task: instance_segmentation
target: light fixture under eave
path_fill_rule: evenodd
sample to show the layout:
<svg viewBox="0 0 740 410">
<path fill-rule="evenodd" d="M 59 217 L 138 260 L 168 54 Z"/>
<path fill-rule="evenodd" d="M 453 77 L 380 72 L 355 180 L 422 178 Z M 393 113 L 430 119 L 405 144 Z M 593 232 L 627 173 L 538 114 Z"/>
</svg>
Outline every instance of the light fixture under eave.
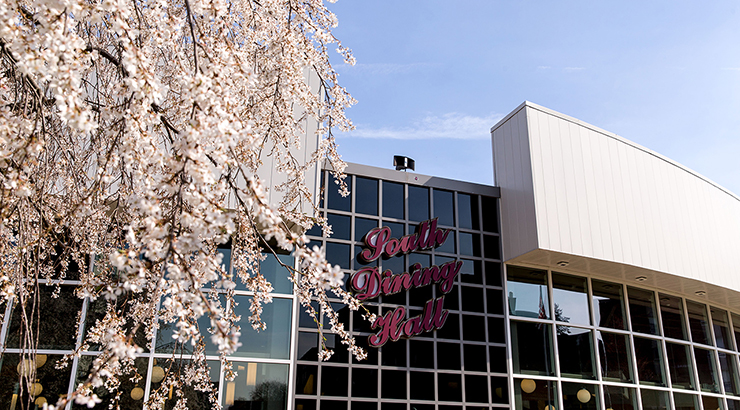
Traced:
<svg viewBox="0 0 740 410">
<path fill-rule="evenodd" d="M 583 388 L 577 392 L 577 398 L 580 402 L 585 404 L 585 403 L 589 402 L 591 398 L 591 394 L 587 389 Z"/>
<path fill-rule="evenodd" d="M 556 264 L 557 266 L 562 267 L 566 267 L 570 264 L 568 263 L 570 262 L 562 260 L 564 261 L 558 261 Z"/>
<path fill-rule="evenodd" d="M 638 282 L 643 282 L 647 280 L 647 276 L 642 275 L 640 276 L 635 277 L 635 280 Z"/>
<path fill-rule="evenodd" d="M 556 407 L 553 405 L 547 405 L 549 406 L 545 406 L 544 410 L 556 410 Z"/>
<path fill-rule="evenodd" d="M 158 366 L 153 366 L 152 370 L 151 381 L 154 383 L 158 383 L 162 381 L 165 375 L 164 370 L 162 367 Z"/>
<path fill-rule="evenodd" d="M 36 406 L 37 406 L 40 408 L 45 404 L 47 403 L 47 399 L 44 397 L 37 397 L 34 402 Z"/>
<path fill-rule="evenodd" d="M 697 296 L 706 296 L 707 294 L 707 292 L 703 290 L 698 290 L 700 291 L 696 291 L 695 294 Z"/>
<path fill-rule="evenodd" d="M 133 400 L 138 401 L 142 399 L 144 395 L 144 391 L 141 387 L 136 387 L 131 390 L 130 395 L 130 396 Z"/>
<path fill-rule="evenodd" d="M 532 393 L 536 388 L 536 383 L 534 380 L 530 379 L 523 379 L 520 384 L 521 389 L 526 393 Z"/>
</svg>

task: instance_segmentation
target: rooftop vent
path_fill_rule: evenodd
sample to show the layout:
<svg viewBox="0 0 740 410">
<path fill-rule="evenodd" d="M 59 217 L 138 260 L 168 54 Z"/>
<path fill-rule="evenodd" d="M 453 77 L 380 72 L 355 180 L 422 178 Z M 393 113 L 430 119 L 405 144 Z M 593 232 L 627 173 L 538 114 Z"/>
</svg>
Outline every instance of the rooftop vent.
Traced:
<svg viewBox="0 0 740 410">
<path fill-rule="evenodd" d="M 415 161 L 408 157 L 402 156 L 394 156 L 393 164 L 397 170 L 407 170 L 409 169 L 413 171 L 415 170 Z"/>
</svg>

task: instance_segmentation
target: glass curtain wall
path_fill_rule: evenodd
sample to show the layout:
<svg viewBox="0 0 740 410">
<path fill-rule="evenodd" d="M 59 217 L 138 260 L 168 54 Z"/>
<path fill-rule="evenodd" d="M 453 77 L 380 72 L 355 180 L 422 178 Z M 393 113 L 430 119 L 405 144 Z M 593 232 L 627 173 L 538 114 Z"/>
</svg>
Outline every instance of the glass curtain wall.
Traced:
<svg viewBox="0 0 740 410">
<path fill-rule="evenodd" d="M 344 345 L 326 328 L 320 335 L 308 314 L 299 312 L 295 381 L 295 410 L 453 410 L 467 408 L 509 407 L 504 306 L 497 199 L 484 193 L 495 192 L 491 186 L 476 193 L 411 184 L 356 175 L 346 178 L 353 188 L 350 196 L 342 199 L 329 175 L 325 173 L 323 183 L 329 189 L 322 193 L 321 210 L 332 226 L 333 234 L 326 239 L 318 228 L 308 232 L 311 242 L 326 245 L 328 260 L 343 267 L 346 283 L 352 272 L 369 266 L 399 274 L 418 262 L 423 268 L 452 261 L 463 261 L 462 267 L 449 293 L 445 294 L 444 307 L 450 313 L 441 329 L 386 344 L 379 348 L 368 347 L 368 336 L 377 332 L 358 312 L 352 313 L 337 300 L 332 300 L 332 305 L 339 309 L 340 318 L 368 353 L 368 359 L 361 362 L 349 356 Z M 452 230 L 444 243 L 437 248 L 365 262 L 357 256 L 363 250 L 363 236 L 373 228 L 388 226 L 394 239 L 415 233 L 421 222 L 437 217 L 437 227 Z M 442 295 L 439 285 L 430 285 L 372 299 L 363 303 L 371 312 L 379 316 L 403 306 L 406 311 L 405 319 L 423 314 L 425 303 Z M 334 353 L 328 361 L 318 362 L 322 336 Z"/>
<path fill-rule="evenodd" d="M 508 314 L 511 338 L 514 397 L 513 404 L 515 409 L 582 409 L 589 408 L 613 410 L 662 409 L 738 409 L 739 390 L 737 338 L 740 334 L 740 316 L 721 308 L 704 303 L 637 287 L 553 271 L 516 266 L 506 266 Z"/>
<path fill-rule="evenodd" d="M 29 398 L 27 390 L 19 385 L 19 376 L 28 372 L 27 366 L 19 362 L 24 343 L 20 338 L 20 308 L 12 305 L 5 307 L 3 324 L 0 336 L 3 352 L 0 361 L 0 408 L 21 409 L 30 401 L 32 408 L 41 408 L 44 403 L 55 404 L 60 397 L 69 394 L 85 377 L 100 349 L 99 345 L 92 344 L 77 357 L 67 360 L 65 366 L 59 368 L 64 356 L 80 349 L 88 332 L 105 316 L 108 301 L 103 298 L 93 300 L 77 298 L 74 294 L 74 286 L 80 276 L 71 276 L 62 284 L 40 280 L 37 323 L 39 335 L 33 396 Z M 206 335 L 206 361 L 219 403 L 226 409 L 250 408 L 283 409 L 287 407 L 291 385 L 294 305 L 293 287 L 286 272 L 271 255 L 261 263 L 260 272 L 273 284 L 275 291 L 273 303 L 263 305 L 262 317 L 268 328 L 258 333 L 252 330 L 248 320 L 251 294 L 239 282 L 235 291 L 235 314 L 241 315 L 242 345 L 229 359 L 233 362 L 233 370 L 239 375 L 232 381 L 224 380 L 216 347 L 210 342 L 206 330 L 210 325 L 210 320 L 205 316 L 198 321 L 198 326 Z M 136 359 L 131 373 L 121 379 L 121 385 L 117 392 L 111 392 L 102 387 L 94 391 L 103 401 L 94 408 L 106 408 L 116 400 L 115 396 L 120 392 L 118 403 L 121 409 L 142 409 L 144 401 L 155 391 L 163 391 L 165 398 L 163 409 L 173 409 L 179 399 L 165 383 L 168 372 L 176 372 L 191 364 L 192 345 L 175 345 L 172 337 L 174 324 L 160 323 L 159 328 L 154 330 L 152 341 L 146 339 L 143 328 L 136 334 L 135 343 L 145 349 Z M 189 409 L 209 408 L 209 394 L 190 388 L 184 392 Z M 224 268 L 230 270 L 231 249 L 219 249 L 224 255 Z M 225 303 L 225 298 L 216 290 L 207 288 L 203 291 Z M 283 263 L 294 266 L 293 257 L 286 255 L 278 255 Z M 142 377 L 137 383 L 130 380 L 135 373 Z M 88 408 L 73 403 L 70 408 Z M 58 286 L 58 297 L 52 297 Z"/>
</svg>

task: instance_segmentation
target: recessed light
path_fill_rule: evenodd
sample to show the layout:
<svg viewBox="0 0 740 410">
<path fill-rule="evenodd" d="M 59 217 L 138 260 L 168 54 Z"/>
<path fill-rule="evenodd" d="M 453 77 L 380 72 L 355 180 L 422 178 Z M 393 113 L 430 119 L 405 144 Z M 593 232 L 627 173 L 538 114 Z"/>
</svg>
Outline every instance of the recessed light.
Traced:
<svg viewBox="0 0 740 410">
<path fill-rule="evenodd" d="M 565 267 L 569 265 L 569 262 L 567 261 L 558 261 L 556 264 L 561 267 Z"/>
<path fill-rule="evenodd" d="M 697 296 L 706 296 L 707 292 L 703 290 L 698 290 L 700 291 L 696 291 L 695 294 Z"/>
<path fill-rule="evenodd" d="M 634 279 L 639 282 L 643 282 L 647 280 L 647 276 L 638 276 Z"/>
</svg>

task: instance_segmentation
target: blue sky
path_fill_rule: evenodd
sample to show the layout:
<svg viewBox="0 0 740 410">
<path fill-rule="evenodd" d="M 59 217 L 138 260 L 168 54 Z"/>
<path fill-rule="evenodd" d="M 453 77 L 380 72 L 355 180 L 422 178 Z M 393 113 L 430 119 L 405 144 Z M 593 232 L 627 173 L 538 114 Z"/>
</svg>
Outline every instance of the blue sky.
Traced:
<svg viewBox="0 0 740 410">
<path fill-rule="evenodd" d="M 347 111 L 358 130 L 338 136 L 339 149 L 346 161 L 390 168 L 394 153 L 414 157 L 419 173 L 490 184 L 493 180 L 489 128 L 526 99 L 615 133 L 677 161 L 740 195 L 740 2 L 734 1 L 479 1 L 341 0 L 328 6 L 340 19 L 334 34 L 353 51 L 358 63 L 353 68 L 335 60 L 341 82 L 359 102 Z"/>
</svg>

